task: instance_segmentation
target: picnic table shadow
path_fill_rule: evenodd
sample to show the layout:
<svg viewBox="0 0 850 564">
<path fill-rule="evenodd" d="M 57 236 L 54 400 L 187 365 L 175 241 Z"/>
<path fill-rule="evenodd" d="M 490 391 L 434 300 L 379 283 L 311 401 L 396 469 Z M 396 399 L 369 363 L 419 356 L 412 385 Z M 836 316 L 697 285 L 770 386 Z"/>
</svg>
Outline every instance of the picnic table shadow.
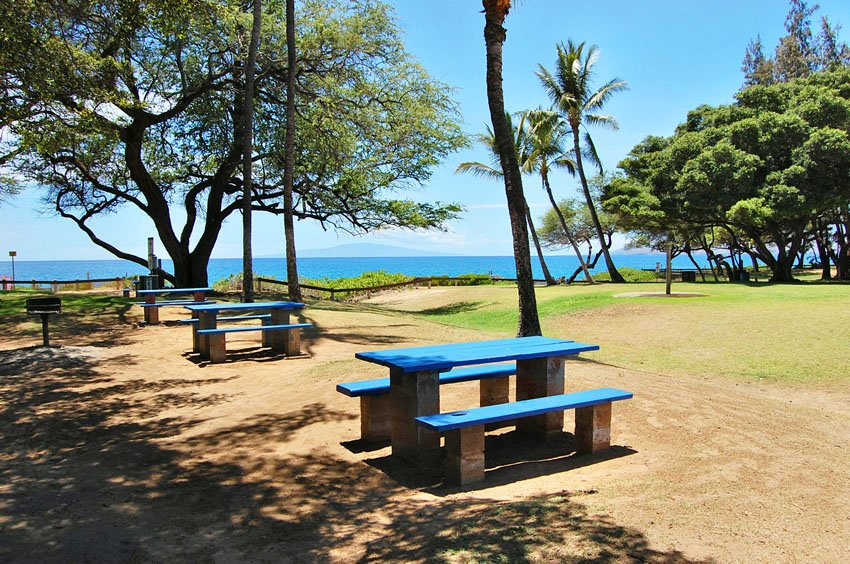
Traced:
<svg viewBox="0 0 850 564">
<path fill-rule="evenodd" d="M 428 474 L 411 464 L 388 453 L 382 456 L 366 459 L 365 463 L 379 470 L 405 487 L 423 490 L 438 496 L 446 496 L 462 491 L 482 490 L 543 476 L 557 474 L 631 455 L 639 452 L 628 446 L 612 444 L 609 449 L 595 454 L 577 454 L 575 437 L 572 433 L 562 432 L 543 440 L 523 432 L 515 430 L 498 434 L 485 435 L 485 481 L 460 487 L 444 484 L 441 476 Z M 341 444 L 352 452 L 372 452 L 389 447 L 389 442 L 373 443 L 359 440 Z"/>
</svg>

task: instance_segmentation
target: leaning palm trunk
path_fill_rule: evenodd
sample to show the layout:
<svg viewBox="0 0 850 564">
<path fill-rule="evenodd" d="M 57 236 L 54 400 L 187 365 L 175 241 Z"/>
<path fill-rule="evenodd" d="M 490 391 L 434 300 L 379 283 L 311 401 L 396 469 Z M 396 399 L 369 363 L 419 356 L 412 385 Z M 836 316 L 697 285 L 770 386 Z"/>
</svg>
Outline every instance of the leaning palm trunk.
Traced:
<svg viewBox="0 0 850 564">
<path fill-rule="evenodd" d="M 286 9 L 287 77 L 286 126 L 284 145 L 284 226 L 286 249 L 287 283 L 290 300 L 298 302 L 303 301 L 298 273 L 294 231 L 293 192 L 295 136 L 296 82 L 297 70 L 295 38 L 295 17 L 294 0 L 286 0 Z"/>
<path fill-rule="evenodd" d="M 583 272 L 588 283 L 593 284 L 595 283 L 591 275 L 586 262 L 568 226 L 561 210 L 557 204 L 552 192 L 548 179 L 548 175 L 544 173 L 542 176 L 544 188 L 549 198 L 551 204 L 561 224 L 562 228 L 580 263 L 580 268 Z"/>
<path fill-rule="evenodd" d="M 610 255 L 608 246 L 606 245 L 604 233 L 591 195 L 589 189 L 585 173 L 583 168 L 581 151 L 579 133 L 579 123 L 571 123 L 573 131 L 573 136 L 576 161 L 576 168 L 579 175 L 580 181 L 592 221 L 601 245 L 607 268 L 612 282 L 621 283 L 626 281 L 617 269 Z"/>
<path fill-rule="evenodd" d="M 541 246 L 535 228 L 530 210 L 526 203 L 526 215 L 528 224 L 541 266 L 542 271 L 547 285 L 551 286 L 556 284 L 556 282 L 552 276 L 545 261 Z"/>
<path fill-rule="evenodd" d="M 518 336 L 532 336 L 541 334 L 532 273 L 526 221 L 526 203 L 523 192 L 520 172 L 510 127 L 505 116 L 504 100 L 502 86 L 502 47 L 506 37 L 506 31 L 502 25 L 511 3 L 504 0 L 483 0 L 485 16 L 486 74 L 488 103 L 494 133 L 498 146 L 500 162 L 503 172 L 513 240 L 513 249 L 516 267 L 520 318 L 519 316 Z"/>
</svg>

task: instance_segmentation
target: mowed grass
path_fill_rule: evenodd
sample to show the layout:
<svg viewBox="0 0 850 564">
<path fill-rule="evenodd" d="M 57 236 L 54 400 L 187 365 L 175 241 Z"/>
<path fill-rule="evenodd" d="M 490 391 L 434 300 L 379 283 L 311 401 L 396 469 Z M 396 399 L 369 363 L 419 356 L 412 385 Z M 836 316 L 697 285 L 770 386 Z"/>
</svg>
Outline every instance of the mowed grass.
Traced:
<svg viewBox="0 0 850 564">
<path fill-rule="evenodd" d="M 614 297 L 618 294 L 634 292 L 664 292 L 663 284 L 611 285 L 538 288 L 536 294 L 544 335 L 600 344 L 601 350 L 586 357 L 617 366 L 671 374 L 686 374 L 780 381 L 834 383 L 850 381 L 850 351 L 847 328 L 850 324 L 850 286 L 838 284 L 801 284 L 787 285 L 710 283 L 674 284 L 674 292 L 705 293 L 705 297 L 677 298 L 649 297 Z M 400 299 L 385 306 L 429 321 L 491 332 L 495 335 L 515 334 L 517 319 L 517 299 L 515 287 L 483 286 L 467 288 L 449 288 L 410 302 Z"/>
<path fill-rule="evenodd" d="M 602 350 L 584 355 L 587 359 L 620 367 L 661 373 L 793 382 L 816 382 L 820 384 L 850 384 L 850 349 L 847 328 L 850 324 L 850 285 L 812 283 L 788 285 L 709 283 L 674 284 L 674 291 L 704 293 L 708 296 L 688 298 L 614 297 L 629 292 L 663 292 L 663 284 L 572 286 L 538 288 L 536 294 L 544 335 L 599 344 Z M 518 308 L 516 287 L 508 285 L 449 287 L 398 292 L 377 303 L 345 305 L 345 315 L 388 313 L 420 324 L 423 335 L 436 332 L 440 324 L 483 331 L 499 338 L 516 334 Z M 51 323 L 51 335 L 58 337 L 107 329 L 120 332 L 122 324 L 134 322 L 128 316 L 134 299 L 101 294 L 62 293 L 63 313 Z M 45 294 L 32 292 L 1 292 L 0 297 L 0 318 L 5 334 L 40 341 L 39 317 L 25 315 L 25 298 Z M 333 331 L 333 319 L 340 305 L 334 302 L 311 301 L 308 307 L 326 310 L 329 315 L 327 330 Z"/>
</svg>

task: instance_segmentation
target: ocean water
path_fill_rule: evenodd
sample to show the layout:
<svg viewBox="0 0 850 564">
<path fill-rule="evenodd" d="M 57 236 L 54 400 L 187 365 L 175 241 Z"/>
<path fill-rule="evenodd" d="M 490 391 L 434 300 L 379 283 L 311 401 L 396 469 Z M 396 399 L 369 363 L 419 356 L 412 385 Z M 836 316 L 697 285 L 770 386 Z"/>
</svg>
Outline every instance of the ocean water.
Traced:
<svg viewBox="0 0 850 564">
<path fill-rule="evenodd" d="M 318 279 L 326 278 L 333 279 L 357 276 L 364 272 L 381 270 L 413 276 L 456 276 L 469 273 L 486 274 L 511 278 L 516 276 L 513 256 L 453 256 L 445 257 L 416 257 L 298 258 L 299 275 L 303 278 Z M 147 269 L 129 261 L 117 260 L 85 261 L 15 261 L 15 279 L 20 281 L 35 280 L 79 280 L 130 276 L 147 273 Z M 658 263 L 664 264 L 664 254 L 624 254 L 613 256 L 616 266 L 642 269 L 654 269 Z M 227 259 L 211 259 L 208 270 L 209 282 L 213 283 L 235 273 L 242 272 L 242 258 Z M 254 270 L 257 275 L 286 279 L 285 261 L 281 258 L 255 258 Z M 569 277 L 579 265 L 575 256 L 546 256 L 546 262 L 552 275 Z M 680 256 L 673 260 L 673 268 L 694 268 L 688 257 Z M 12 279 L 12 265 L 8 259 L 0 263 L 0 275 Z M 542 279 L 542 271 L 535 255 L 532 260 L 535 278 Z M 593 272 L 606 271 L 601 258 Z M 163 269 L 172 271 L 171 260 L 163 260 Z M 702 266 L 706 265 L 704 257 L 695 256 Z"/>
</svg>

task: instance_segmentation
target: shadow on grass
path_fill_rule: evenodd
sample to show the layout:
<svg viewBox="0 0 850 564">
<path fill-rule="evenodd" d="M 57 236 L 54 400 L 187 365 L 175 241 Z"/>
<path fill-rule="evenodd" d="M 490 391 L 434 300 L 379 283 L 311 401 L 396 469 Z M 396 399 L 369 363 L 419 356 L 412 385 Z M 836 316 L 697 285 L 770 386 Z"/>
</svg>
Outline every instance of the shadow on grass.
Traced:
<svg viewBox="0 0 850 564">
<path fill-rule="evenodd" d="M 434 308 L 432 308 L 410 312 L 419 315 L 432 316 L 441 315 L 453 315 L 478 310 L 488 304 L 480 301 L 464 301 L 462 302 L 457 302 Z"/>
<path fill-rule="evenodd" d="M 133 358 L 102 359 L 61 349 L 64 359 L 26 349 L 4 352 L 0 360 L 0 556 L 3 562 L 228 561 L 512 561 L 584 561 L 633 560 L 653 562 L 687 562 L 682 553 L 653 551 L 641 531 L 620 525 L 608 517 L 594 514 L 582 503 L 582 494 L 566 492 L 515 501 L 411 493 L 408 488 L 369 466 L 334 452 L 335 445 L 302 443 L 314 429 L 350 422 L 357 416 L 316 402 L 283 412 L 245 416 L 209 408 L 234 401 L 234 397 L 207 388 L 228 379 L 115 379 L 99 371 L 106 361 L 133 371 Z M 498 462 L 511 464 L 510 437 L 503 446 L 491 443 Z"/>
</svg>

